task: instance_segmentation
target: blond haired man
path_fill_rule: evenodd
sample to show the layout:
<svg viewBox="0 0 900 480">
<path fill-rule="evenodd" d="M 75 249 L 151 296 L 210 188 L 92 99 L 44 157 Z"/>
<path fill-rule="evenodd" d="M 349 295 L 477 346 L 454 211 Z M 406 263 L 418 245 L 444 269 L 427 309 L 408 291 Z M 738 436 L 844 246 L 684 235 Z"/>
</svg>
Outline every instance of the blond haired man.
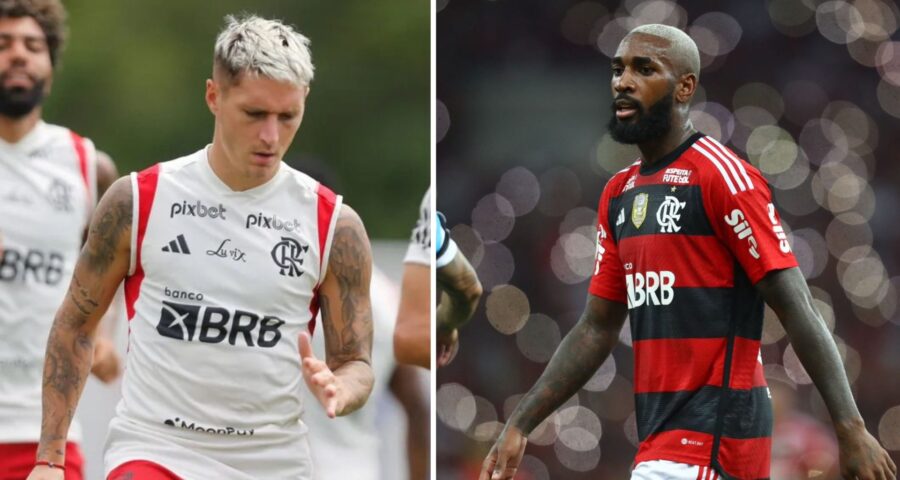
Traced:
<svg viewBox="0 0 900 480">
<path fill-rule="evenodd" d="M 281 161 L 301 123 L 313 70 L 307 39 L 283 23 L 249 16 L 228 19 L 215 44 L 213 75 L 206 85 L 206 101 L 216 120 L 212 144 L 188 156 L 154 166 L 115 183 L 101 203 L 76 268 L 68 297 L 58 312 L 49 341 L 44 374 L 42 438 L 32 479 L 63 479 L 64 447 L 69 422 L 83 387 L 94 328 L 117 285 L 124 280 L 130 335 L 122 398 L 111 425 L 104 458 L 109 479 L 207 479 L 312 478 L 306 427 L 301 420 L 301 377 L 330 417 L 348 414 L 364 404 L 372 388 L 373 376 L 370 364 L 372 329 L 370 300 L 371 252 L 366 232 L 357 214 L 329 189 Z M 309 341 L 321 308 L 327 361 L 314 357 Z"/>
</svg>

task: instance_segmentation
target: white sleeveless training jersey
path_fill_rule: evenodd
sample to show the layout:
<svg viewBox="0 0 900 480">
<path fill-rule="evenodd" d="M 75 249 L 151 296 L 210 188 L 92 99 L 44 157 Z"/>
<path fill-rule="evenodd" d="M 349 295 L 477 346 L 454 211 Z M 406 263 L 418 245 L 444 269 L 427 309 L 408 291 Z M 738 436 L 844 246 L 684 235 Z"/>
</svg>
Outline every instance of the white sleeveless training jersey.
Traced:
<svg viewBox="0 0 900 480">
<path fill-rule="evenodd" d="M 122 395 L 107 441 L 106 472 L 129 460 L 146 460 L 160 464 L 186 480 L 215 478 L 242 479 L 277 478 L 310 479 L 311 470 L 305 427 L 301 421 L 303 384 L 298 349 L 298 333 L 314 329 L 317 307 L 316 291 L 327 270 L 328 254 L 342 199 L 316 181 L 282 163 L 276 175 L 264 185 L 242 192 L 234 192 L 211 171 L 206 148 L 190 156 L 159 164 L 131 176 L 134 205 L 131 270 L 124 284 L 130 335 Z"/>
<path fill-rule="evenodd" d="M 381 476 L 380 465 L 380 447 L 386 449 L 399 448 L 404 449 L 402 445 L 381 445 L 376 423 L 380 404 L 389 393 L 389 385 L 396 366 L 393 351 L 393 335 L 399 303 L 399 289 L 381 272 L 374 268 L 370 287 L 373 327 L 372 367 L 374 375 L 374 387 L 369 399 L 363 407 L 347 416 L 333 419 L 329 418 L 312 393 L 305 389 L 304 399 L 309 405 L 304 414 L 304 420 L 312 433 L 310 442 L 315 468 L 314 480 L 379 480 Z M 313 336 L 312 347 L 317 358 L 325 359 L 325 346 L 324 337 L 320 332 Z"/>
<path fill-rule="evenodd" d="M 18 143 L 10 144 L 0 140 L 0 306 L 0 443 L 36 442 L 40 439 L 42 375 L 47 338 L 57 310 L 65 296 L 82 243 L 83 235 L 96 198 L 96 157 L 93 143 L 62 127 L 40 122 Z M 80 440 L 79 428 L 74 423 L 69 439 Z"/>
</svg>

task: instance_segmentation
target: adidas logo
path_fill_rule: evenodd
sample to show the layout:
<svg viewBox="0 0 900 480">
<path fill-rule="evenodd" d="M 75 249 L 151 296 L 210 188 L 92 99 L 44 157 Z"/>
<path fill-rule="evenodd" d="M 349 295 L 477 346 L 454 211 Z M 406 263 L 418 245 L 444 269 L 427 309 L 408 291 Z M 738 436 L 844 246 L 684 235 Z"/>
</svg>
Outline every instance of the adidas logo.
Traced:
<svg viewBox="0 0 900 480">
<path fill-rule="evenodd" d="M 621 209 L 618 216 L 616 224 L 616 226 L 618 226 L 624 223 L 625 220 L 624 209 Z"/>
<path fill-rule="evenodd" d="M 168 245 L 162 247 L 162 252 L 168 252 L 185 254 L 190 255 L 191 253 L 183 234 L 179 234 L 175 240 L 170 241 Z"/>
</svg>

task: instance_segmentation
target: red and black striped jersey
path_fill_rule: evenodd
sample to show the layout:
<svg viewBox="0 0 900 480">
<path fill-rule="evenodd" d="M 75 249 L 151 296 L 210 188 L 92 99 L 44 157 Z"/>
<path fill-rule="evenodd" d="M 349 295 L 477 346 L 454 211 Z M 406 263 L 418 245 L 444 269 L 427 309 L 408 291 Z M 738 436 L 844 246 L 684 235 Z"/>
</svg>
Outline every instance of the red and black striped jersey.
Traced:
<svg viewBox="0 0 900 480">
<path fill-rule="evenodd" d="M 636 462 L 659 459 L 713 467 L 725 478 L 756 479 L 769 477 L 772 419 L 771 407 L 760 356 L 764 303 L 754 286 L 767 272 L 797 266 L 776 210 L 766 181 L 759 171 L 716 140 L 697 133 L 654 165 L 643 165 L 639 161 L 616 174 L 607 184 L 599 202 L 596 264 L 589 291 L 593 295 L 628 304 L 635 362 L 634 377 L 639 444 Z"/>
</svg>

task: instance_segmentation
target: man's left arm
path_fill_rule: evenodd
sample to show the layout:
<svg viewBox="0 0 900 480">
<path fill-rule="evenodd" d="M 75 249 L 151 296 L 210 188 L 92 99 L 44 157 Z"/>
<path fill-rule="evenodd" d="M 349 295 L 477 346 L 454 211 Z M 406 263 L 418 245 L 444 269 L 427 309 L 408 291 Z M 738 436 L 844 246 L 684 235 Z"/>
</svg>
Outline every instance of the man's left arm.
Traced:
<svg viewBox="0 0 900 480">
<path fill-rule="evenodd" d="M 809 289 L 799 269 L 795 267 L 770 272 L 755 286 L 782 323 L 793 347 L 798 357 L 820 393 L 831 415 L 840 448 L 840 462 L 843 477 L 862 480 L 896 478 L 897 468 L 886 452 L 868 431 L 854 401 L 846 374 L 835 343 L 824 321 L 813 305 Z"/>
<path fill-rule="evenodd" d="M 336 223 L 326 275 L 320 287 L 319 296 L 326 353 L 326 362 L 315 359 L 308 348 L 304 353 L 304 344 L 307 348 L 309 340 L 305 333 L 301 335 L 300 344 L 303 361 L 303 371 L 307 384 L 325 408 L 330 417 L 345 415 L 362 407 L 372 390 L 374 378 L 371 366 L 371 355 L 373 332 L 371 305 L 369 292 L 372 273 L 371 247 L 363 224 L 357 213 L 343 204 Z"/>
</svg>

